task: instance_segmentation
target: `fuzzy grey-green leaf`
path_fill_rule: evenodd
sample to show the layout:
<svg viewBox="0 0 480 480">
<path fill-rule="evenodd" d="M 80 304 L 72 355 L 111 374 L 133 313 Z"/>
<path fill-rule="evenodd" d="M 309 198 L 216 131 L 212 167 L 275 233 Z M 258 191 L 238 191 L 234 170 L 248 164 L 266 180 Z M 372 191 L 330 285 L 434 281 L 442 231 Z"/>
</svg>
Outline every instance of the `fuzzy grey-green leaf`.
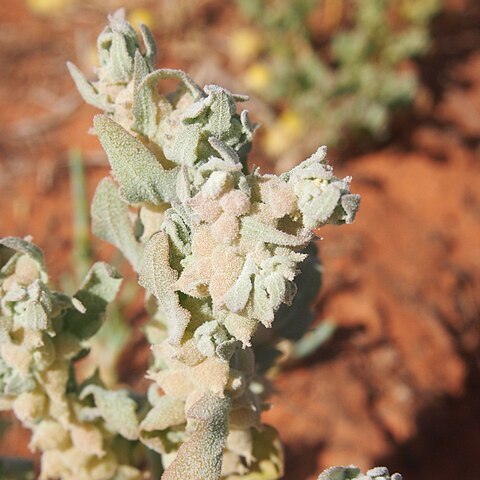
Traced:
<svg viewBox="0 0 480 480">
<path fill-rule="evenodd" d="M 185 422 L 184 402 L 174 398 L 164 396 L 157 400 L 154 406 L 148 413 L 141 423 L 140 428 L 143 430 L 150 432 L 157 430 L 164 430 L 172 426 L 179 425 Z"/>
<path fill-rule="evenodd" d="M 6 237 L 1 239 L 0 240 L 0 245 L 6 247 L 19 253 L 25 254 L 29 256 L 38 262 L 42 265 L 44 264 L 44 259 L 42 251 L 35 245 L 24 239 L 16 237 Z"/>
<path fill-rule="evenodd" d="M 248 256 L 245 262 L 241 273 L 237 280 L 225 295 L 225 302 L 228 308 L 233 312 L 238 313 L 244 308 L 248 301 L 252 287 L 252 282 L 251 278 L 255 271 L 255 266 L 250 256 Z"/>
<path fill-rule="evenodd" d="M 337 466 L 329 468 L 319 475 L 318 480 L 402 480 L 402 475 L 395 473 L 391 475 L 386 467 L 376 467 L 369 470 L 364 474 L 354 464 L 349 466 Z"/>
<path fill-rule="evenodd" d="M 298 235 L 294 235 L 283 232 L 269 225 L 262 223 L 254 218 L 246 216 L 241 218 L 241 233 L 247 237 L 254 239 L 260 242 L 269 243 L 286 246 L 301 246 L 306 244 L 312 238 L 312 234 L 306 230 L 302 230 Z"/>
<path fill-rule="evenodd" d="M 308 227 L 313 228 L 326 223 L 333 213 L 339 202 L 341 197 L 341 191 L 336 185 L 329 184 L 318 196 L 300 207 L 303 214 L 305 223 Z"/>
<path fill-rule="evenodd" d="M 93 395 L 95 401 L 95 405 L 98 409 L 101 416 L 106 421 L 106 427 L 113 432 L 117 432 L 125 438 L 131 440 L 136 440 L 138 437 L 138 421 L 136 413 L 137 406 L 134 400 L 128 397 L 126 391 L 108 391 L 99 386 L 91 384 L 85 387 L 81 393 L 81 398 L 85 398 L 89 395 Z"/>
<path fill-rule="evenodd" d="M 148 66 L 153 67 L 155 59 L 157 53 L 157 49 L 153 35 L 149 28 L 145 24 L 140 24 L 140 29 L 145 47 L 145 56 L 150 65 Z"/>
<path fill-rule="evenodd" d="M 257 275 L 254 280 L 253 301 L 253 316 L 259 320 L 262 324 L 268 328 L 271 326 L 274 318 L 274 314 L 273 307 L 267 295 L 262 279 Z"/>
<path fill-rule="evenodd" d="M 231 165 L 235 165 L 239 163 L 240 159 L 237 153 L 234 149 L 215 137 L 210 137 L 208 140 L 210 144 L 221 156 L 227 163 Z"/>
<path fill-rule="evenodd" d="M 88 81 L 77 67 L 72 62 L 67 62 L 67 66 L 71 76 L 79 92 L 86 103 L 106 111 L 109 112 L 113 112 L 113 105 L 109 104 L 107 97 L 99 93 L 92 83 Z"/>
<path fill-rule="evenodd" d="M 353 466 L 343 467 L 345 466 L 339 466 L 335 467 L 331 467 L 320 474 L 318 480 L 353 480 L 358 478 L 361 473 L 357 467 Z"/>
<path fill-rule="evenodd" d="M 149 85 L 144 85 L 140 87 L 141 81 L 148 75 L 149 71 L 146 60 L 142 56 L 138 49 L 135 54 L 134 75 L 134 93 L 132 111 L 134 118 L 134 123 L 132 129 L 150 138 L 154 137 L 157 127 L 156 120 L 156 106 L 154 102 L 152 92 Z"/>
<path fill-rule="evenodd" d="M 97 262 L 90 270 L 87 275 L 79 290 L 75 296 L 87 310 L 83 314 L 73 307 L 69 309 L 65 315 L 65 329 L 77 336 L 80 339 L 86 339 L 95 334 L 102 325 L 108 303 L 114 299 L 117 293 L 121 283 L 121 278 L 117 272 L 109 265 L 103 262 Z"/>
<path fill-rule="evenodd" d="M 180 80 L 185 86 L 189 91 L 194 99 L 195 100 L 204 97 L 204 92 L 186 73 L 181 70 L 164 68 L 165 69 L 158 69 L 151 73 L 144 79 L 144 83 L 147 83 L 151 85 L 155 82 L 162 79 L 169 79 L 171 78 Z"/>
<path fill-rule="evenodd" d="M 24 314 L 23 315 L 23 322 L 26 328 L 30 330 L 37 331 L 41 331 L 46 330 L 49 326 L 49 322 L 48 317 L 44 309 L 41 304 L 37 301 L 29 301 L 26 305 Z"/>
<path fill-rule="evenodd" d="M 139 271 L 141 255 L 142 250 L 134 235 L 132 223 L 129 218 L 127 206 L 120 196 L 116 184 L 109 178 L 105 178 L 99 183 L 92 202 L 91 212 L 93 233 L 100 238 L 112 244 L 118 248 L 132 265 L 137 272 Z"/>
<path fill-rule="evenodd" d="M 177 134 L 171 143 L 165 143 L 164 148 L 165 156 L 171 161 L 181 165 L 185 165 L 191 167 L 197 162 L 198 158 L 197 148 L 201 138 L 201 130 L 199 126 L 195 124 L 190 125 L 184 125 L 179 129 Z"/>
<path fill-rule="evenodd" d="M 95 130 L 108 156 L 113 173 L 120 184 L 122 197 L 129 203 L 149 202 L 155 204 L 169 201 L 175 197 L 176 169 L 168 170 L 164 169 L 150 150 L 118 124 L 104 115 L 97 115 L 94 119 Z"/>
<path fill-rule="evenodd" d="M 169 328 L 170 341 L 174 344 L 178 345 L 190 320 L 190 312 L 180 305 L 178 294 L 174 289 L 174 284 L 178 278 L 178 273 L 170 266 L 169 259 L 169 241 L 167 235 L 163 232 L 158 232 L 150 238 L 145 248 L 143 260 L 143 266 L 139 279 L 139 283 L 151 293 L 155 296 L 164 315 Z"/>
<path fill-rule="evenodd" d="M 230 401 L 228 397 L 222 399 L 210 394 L 204 396 L 192 406 L 188 412 L 187 416 L 198 421 L 197 427 L 190 437 L 180 448 L 175 459 L 162 476 L 162 480 L 199 480 L 219 480 L 221 475 L 222 457 L 228 431 L 228 416 Z"/>
<path fill-rule="evenodd" d="M 358 211 L 360 204 L 360 195 L 356 194 L 346 194 L 348 195 L 343 195 L 341 200 L 341 204 L 345 212 L 344 219 L 345 223 L 348 224 L 352 223 L 354 221 L 357 210 Z"/>
<path fill-rule="evenodd" d="M 230 128 L 232 115 L 235 115 L 235 106 L 233 100 L 227 91 L 224 89 L 215 85 L 206 85 L 205 90 L 212 98 L 210 109 L 210 115 L 207 123 L 205 127 L 210 133 L 217 137 L 220 137 L 226 133 Z"/>
<path fill-rule="evenodd" d="M 127 46 L 125 36 L 115 30 L 112 35 L 112 41 L 110 53 L 111 53 L 112 67 L 112 73 L 113 79 L 117 82 L 123 82 L 127 83 L 131 78 L 133 73 L 133 59 L 130 55 Z"/>
</svg>

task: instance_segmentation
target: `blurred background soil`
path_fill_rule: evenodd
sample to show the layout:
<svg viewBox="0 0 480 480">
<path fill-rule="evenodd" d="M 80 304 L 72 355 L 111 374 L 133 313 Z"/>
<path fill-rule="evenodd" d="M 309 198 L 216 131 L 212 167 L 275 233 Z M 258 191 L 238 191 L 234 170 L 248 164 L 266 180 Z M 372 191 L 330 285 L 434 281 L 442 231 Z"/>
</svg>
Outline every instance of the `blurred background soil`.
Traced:
<svg viewBox="0 0 480 480">
<path fill-rule="evenodd" d="M 361 210 L 353 226 L 322 229 L 319 244 L 325 268 L 324 285 L 316 305 L 318 323 L 327 318 L 338 325 L 334 336 L 309 359 L 280 373 L 274 380 L 276 391 L 264 420 L 278 428 L 286 446 L 288 480 L 313 480 L 327 465 L 355 463 L 364 468 L 381 463 L 403 473 L 406 480 L 477 479 L 480 471 L 480 202 L 480 6 L 476 1 L 449 1 L 430 27 L 433 41 L 430 53 L 414 65 L 425 87 L 423 103 L 393 122 L 391 138 L 379 146 L 338 148 L 329 155 L 339 175 L 353 175 L 352 191 L 362 194 Z M 99 180 L 108 173 L 107 162 L 96 138 L 88 133 L 95 110 L 83 104 L 67 72 L 65 62 L 70 59 L 86 71 L 92 46 L 105 21 L 105 14 L 121 5 L 117 2 L 89 2 L 61 13 L 46 16 L 33 13 L 22 0 L 2 0 L 0 7 L 0 235 L 31 236 L 44 250 L 53 281 L 58 285 L 67 271 L 72 273 L 72 206 L 69 182 L 68 153 L 73 146 L 83 151 L 90 200 Z M 217 83 L 242 93 L 224 46 L 233 27 L 242 22 L 233 2 L 183 0 L 176 2 L 158 2 L 154 9 L 155 33 L 159 46 L 158 66 L 187 69 L 199 83 Z M 120 380 L 140 388 L 148 360 L 148 348 L 136 329 L 120 358 Z M 27 434 L 15 420 L 0 442 L 1 455 L 29 455 Z M 261 147 L 255 147 L 250 160 L 265 172 L 274 171 L 277 165 L 266 157 Z M 266 107 L 254 97 L 247 105 L 254 119 Z M 144 316 L 141 306 L 130 307 L 129 316 L 133 325 Z M 110 251 L 106 244 L 93 240 L 98 257 L 109 257 Z M 139 6 L 139 2 L 125 1 L 124 7 Z"/>
</svg>

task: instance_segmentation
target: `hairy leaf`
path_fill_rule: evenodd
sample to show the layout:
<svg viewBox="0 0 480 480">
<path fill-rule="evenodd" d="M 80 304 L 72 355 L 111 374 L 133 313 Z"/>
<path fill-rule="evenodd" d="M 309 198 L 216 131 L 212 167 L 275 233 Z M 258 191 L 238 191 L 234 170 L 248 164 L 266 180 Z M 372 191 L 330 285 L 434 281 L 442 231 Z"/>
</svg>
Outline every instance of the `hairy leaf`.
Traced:
<svg viewBox="0 0 480 480">
<path fill-rule="evenodd" d="M 173 344 L 179 345 L 190 319 L 190 312 L 180 305 L 178 294 L 174 289 L 174 284 L 178 278 L 178 273 L 170 266 L 169 259 L 169 243 L 167 235 L 163 232 L 158 232 L 150 238 L 145 248 L 143 260 L 143 265 L 139 280 L 140 284 L 155 296 L 168 324 L 170 340 Z"/>
<path fill-rule="evenodd" d="M 345 212 L 345 216 L 341 219 L 347 224 L 349 224 L 353 222 L 360 205 L 360 195 L 356 194 L 347 194 L 342 196 L 341 204 Z"/>
<path fill-rule="evenodd" d="M 235 114 L 235 105 L 231 96 L 225 89 L 216 85 L 207 85 L 204 90 L 208 95 L 207 100 L 210 104 L 210 113 L 208 121 L 205 127 L 212 134 L 217 137 L 220 137 L 230 129 L 232 116 Z"/>
<path fill-rule="evenodd" d="M 134 440 L 138 438 L 138 420 L 136 414 L 137 405 L 133 399 L 129 398 L 127 392 L 122 390 L 118 391 L 109 391 L 99 386 L 91 384 L 86 386 L 82 391 L 80 397 L 83 399 L 90 395 L 94 396 L 95 405 L 98 409 L 101 416 L 106 421 L 106 428 L 115 433 L 118 433 L 127 439 Z"/>
<path fill-rule="evenodd" d="M 41 264 L 39 265 L 44 265 L 44 259 L 42 251 L 35 245 L 24 239 L 16 237 L 7 237 L 0 239 L 0 245 L 6 247 L 19 253 L 25 254 L 29 256 L 35 260 Z"/>
<path fill-rule="evenodd" d="M 304 229 L 298 235 L 294 235 L 283 232 L 271 226 L 265 224 L 251 217 L 246 216 L 241 218 L 241 234 L 249 238 L 251 238 L 260 242 L 269 243 L 286 246 L 301 246 L 307 243 L 312 237 L 312 233 Z"/>
<path fill-rule="evenodd" d="M 97 332 L 102 325 L 108 303 L 114 299 L 117 293 L 121 283 L 121 278 L 117 272 L 110 266 L 103 262 L 97 262 L 90 270 L 75 297 L 85 308 L 87 312 L 83 313 L 74 308 L 69 309 L 65 315 L 65 329 L 76 335 L 80 339 L 88 339 Z"/>
<path fill-rule="evenodd" d="M 349 466 L 347 467 L 332 467 L 320 474 L 318 480 L 351 480 L 359 478 L 360 473 L 360 469 L 354 466 Z"/>
<path fill-rule="evenodd" d="M 159 453 L 166 453 L 171 447 L 171 443 L 168 439 L 169 428 L 180 426 L 185 423 L 185 403 L 181 400 L 167 396 L 163 396 L 157 400 L 154 406 L 140 424 L 140 438 L 142 442 L 151 449 Z"/>
<path fill-rule="evenodd" d="M 40 302 L 34 300 L 27 302 L 23 316 L 23 323 L 25 326 L 27 328 L 34 331 L 38 331 L 47 330 L 50 324 L 48 316 Z"/>
<path fill-rule="evenodd" d="M 255 272 L 255 265 L 251 257 L 248 255 L 241 273 L 237 280 L 225 295 L 225 302 L 227 306 L 232 312 L 237 313 L 244 309 L 248 301 L 252 287 L 252 276 Z"/>
<path fill-rule="evenodd" d="M 337 466 L 329 468 L 319 475 L 318 480 L 376 480 L 374 479 L 383 480 L 402 480 L 402 476 L 398 473 L 395 473 L 390 476 L 388 469 L 385 467 L 376 467 L 368 471 L 364 475 L 354 464 L 349 466 Z"/>
<path fill-rule="evenodd" d="M 101 109 L 109 113 L 113 111 L 113 105 L 109 103 L 107 97 L 99 93 L 93 84 L 87 80 L 78 68 L 72 62 L 67 62 L 67 66 L 71 76 L 79 92 L 86 103 Z"/>
<path fill-rule="evenodd" d="M 228 431 L 228 415 L 230 404 L 228 397 L 220 398 L 213 395 L 205 395 L 187 411 L 187 418 L 198 420 L 198 426 L 187 441 L 181 446 L 175 459 L 162 476 L 162 480 L 198 480 L 200 476 L 204 480 L 219 480 L 221 475 L 222 457 Z"/>
<path fill-rule="evenodd" d="M 148 202 L 158 204 L 172 200 L 175 196 L 176 169 L 168 170 L 164 169 L 150 150 L 118 124 L 104 115 L 97 115 L 94 119 L 95 130 L 99 137 L 100 141 L 108 156 L 113 173 L 121 187 L 120 192 L 127 202 L 134 203 Z"/>
<path fill-rule="evenodd" d="M 114 182 L 109 178 L 105 178 L 99 183 L 92 202 L 91 210 L 92 222 L 92 230 L 95 235 L 117 247 L 132 265 L 137 272 L 140 266 L 141 252 L 141 247 L 134 236 L 133 227 L 128 214 L 128 207 L 119 195 L 118 189 Z"/>
<path fill-rule="evenodd" d="M 134 93 L 132 111 L 134 118 L 134 123 L 132 129 L 150 138 L 154 137 L 157 128 L 156 107 L 153 98 L 152 92 L 149 85 L 144 85 L 140 88 L 141 81 L 148 75 L 149 71 L 146 60 L 142 56 L 138 49 L 135 54 L 134 77 Z"/>
<path fill-rule="evenodd" d="M 173 69 L 168 69 L 166 68 L 157 70 L 151 73 L 145 78 L 143 82 L 147 84 L 153 85 L 156 81 L 163 79 L 169 79 L 171 78 L 180 80 L 184 84 L 191 94 L 195 100 L 200 98 L 204 96 L 204 92 L 186 73 L 181 70 Z"/>
<path fill-rule="evenodd" d="M 149 62 L 150 66 L 153 66 L 157 52 L 157 49 L 153 35 L 149 28 L 145 25 L 141 23 L 140 29 L 145 47 L 145 59 Z"/>
<path fill-rule="evenodd" d="M 166 157 L 170 160 L 181 165 L 192 166 L 195 164 L 198 159 L 198 155 L 197 150 L 201 135 L 201 129 L 198 125 L 194 124 L 192 125 L 186 125 L 179 129 L 173 141 L 164 145 L 164 152 Z"/>
<path fill-rule="evenodd" d="M 165 396 L 164 396 L 159 398 L 153 408 L 148 413 L 140 425 L 141 429 L 150 432 L 157 430 L 164 430 L 169 427 L 179 425 L 185 422 L 185 414 L 184 410 L 185 406 L 184 401 Z"/>
<path fill-rule="evenodd" d="M 216 150 L 227 163 L 231 165 L 235 165 L 239 163 L 240 159 L 237 153 L 234 149 L 215 137 L 209 137 L 208 141 L 212 147 Z"/>
<path fill-rule="evenodd" d="M 110 50 L 111 60 L 111 66 L 113 78 L 116 82 L 123 82 L 127 83 L 131 78 L 133 71 L 133 60 L 128 50 L 125 36 L 121 33 L 113 30 Z"/>
</svg>

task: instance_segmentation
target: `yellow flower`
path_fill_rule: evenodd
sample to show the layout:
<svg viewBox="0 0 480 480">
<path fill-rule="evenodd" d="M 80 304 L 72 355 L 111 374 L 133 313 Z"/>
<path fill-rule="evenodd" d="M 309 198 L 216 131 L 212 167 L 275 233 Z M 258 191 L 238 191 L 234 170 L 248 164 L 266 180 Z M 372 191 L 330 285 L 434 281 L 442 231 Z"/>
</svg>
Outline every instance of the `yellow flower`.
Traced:
<svg viewBox="0 0 480 480">
<path fill-rule="evenodd" d="M 136 8 L 129 13 L 127 17 L 128 21 L 136 28 L 138 28 L 139 24 L 143 24 L 147 26 L 150 30 L 154 30 L 154 19 L 153 15 L 149 9 L 143 8 Z"/>
<path fill-rule="evenodd" d="M 303 122 L 299 114 L 293 110 L 287 109 L 282 112 L 279 121 L 282 127 L 289 136 L 293 138 L 297 138 L 301 133 L 304 127 Z"/>
<path fill-rule="evenodd" d="M 53 14 L 58 13 L 64 10 L 72 3 L 71 0 L 27 0 L 27 5 L 30 10 L 35 13 L 45 15 Z"/>
<path fill-rule="evenodd" d="M 244 28 L 234 31 L 230 38 L 229 45 L 229 50 L 232 61 L 242 64 L 248 63 L 256 59 L 260 53 L 263 47 L 263 42 L 260 34 L 255 30 L 251 28 Z"/>
<path fill-rule="evenodd" d="M 286 109 L 274 123 L 269 127 L 267 127 L 263 140 L 263 146 L 267 154 L 271 156 L 278 156 L 287 150 L 297 141 L 301 134 L 303 129 L 303 122 L 299 114 L 290 109 Z"/>
<path fill-rule="evenodd" d="M 262 92 L 266 90 L 270 84 L 272 80 L 272 76 L 270 68 L 266 63 L 257 62 L 250 66 L 247 70 L 243 78 L 245 86 L 250 90 L 258 93 Z"/>
</svg>

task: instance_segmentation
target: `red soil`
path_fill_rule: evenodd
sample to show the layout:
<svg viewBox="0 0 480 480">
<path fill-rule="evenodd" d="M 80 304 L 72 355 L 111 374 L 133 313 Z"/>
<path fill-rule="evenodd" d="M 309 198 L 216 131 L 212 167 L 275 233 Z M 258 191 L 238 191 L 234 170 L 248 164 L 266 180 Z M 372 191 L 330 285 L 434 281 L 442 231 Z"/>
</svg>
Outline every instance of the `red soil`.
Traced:
<svg viewBox="0 0 480 480">
<path fill-rule="evenodd" d="M 324 287 L 317 304 L 318 320 L 329 318 L 340 326 L 331 341 L 303 365 L 284 371 L 274 380 L 277 391 L 265 419 L 278 428 L 287 448 L 287 480 L 311 480 L 328 465 L 354 463 L 364 468 L 380 462 L 403 472 L 407 480 L 445 480 L 455 478 L 477 478 L 480 468 L 480 293 L 480 36 L 478 29 L 480 9 L 465 2 L 451 2 L 451 9 L 434 23 L 434 47 L 430 56 L 419 63 L 418 69 L 428 88 L 429 108 L 412 114 L 406 123 L 400 123 L 390 143 L 378 150 L 348 158 L 336 172 L 354 176 L 353 190 L 362 194 L 362 207 L 354 226 L 322 229 L 321 253 L 325 264 Z M 81 44 L 92 40 L 103 22 L 103 14 L 90 9 L 48 21 L 31 15 L 19 1 L 3 0 L 0 10 L 0 63 L 4 74 L 0 82 L 0 148 L 2 205 L 0 235 L 31 235 L 44 250 L 55 282 L 68 265 L 72 244 L 72 221 L 67 164 L 67 149 L 75 144 L 85 152 L 90 199 L 99 180 L 108 170 L 96 139 L 87 133 L 94 110 L 79 103 L 63 63 L 68 59 L 78 60 L 79 49 L 69 28 L 72 23 Z M 210 11 L 212 2 L 206 2 L 197 30 L 186 38 L 177 33 L 176 42 L 202 38 L 207 45 L 214 46 L 216 36 L 232 19 Z M 148 355 L 138 333 L 122 356 L 121 379 L 136 384 L 146 367 Z M 28 455 L 28 434 L 16 421 L 0 443 L 1 455 Z M 162 63 L 172 66 L 192 66 L 197 69 L 195 49 L 172 62 L 179 45 L 160 33 L 160 44 L 164 46 Z M 210 40 L 200 30 L 208 24 L 213 30 Z M 96 242 L 100 256 L 108 255 L 108 248 Z M 222 61 L 222 53 L 214 49 L 212 53 Z"/>
</svg>

